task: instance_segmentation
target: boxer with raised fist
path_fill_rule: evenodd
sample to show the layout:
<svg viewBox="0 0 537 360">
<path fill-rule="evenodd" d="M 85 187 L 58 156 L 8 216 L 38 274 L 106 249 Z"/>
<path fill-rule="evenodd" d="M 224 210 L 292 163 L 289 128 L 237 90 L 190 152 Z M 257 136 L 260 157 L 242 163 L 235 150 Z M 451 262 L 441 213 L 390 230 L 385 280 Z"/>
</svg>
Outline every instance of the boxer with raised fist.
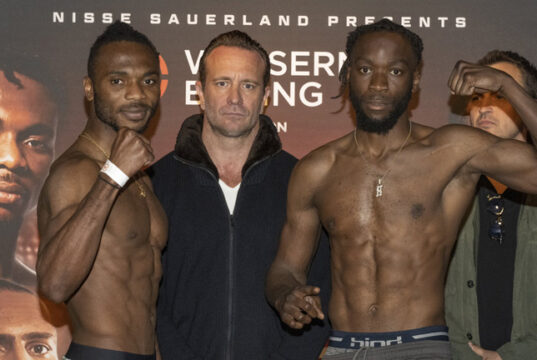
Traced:
<svg viewBox="0 0 537 360">
<path fill-rule="evenodd" d="M 145 36 L 123 23 L 115 22 L 93 44 L 88 61 L 88 75 L 84 80 L 84 89 L 89 111 L 87 126 L 75 142 L 55 161 L 41 193 L 38 205 L 38 223 L 41 240 L 37 265 L 38 285 L 41 293 L 55 302 L 66 302 L 72 320 L 73 342 L 66 355 L 67 359 L 152 359 L 156 358 L 155 313 L 158 285 L 161 275 L 160 253 L 167 239 L 167 219 L 143 170 L 154 158 L 149 141 L 142 135 L 158 105 L 160 93 L 159 55 L 154 46 Z"/>
</svg>

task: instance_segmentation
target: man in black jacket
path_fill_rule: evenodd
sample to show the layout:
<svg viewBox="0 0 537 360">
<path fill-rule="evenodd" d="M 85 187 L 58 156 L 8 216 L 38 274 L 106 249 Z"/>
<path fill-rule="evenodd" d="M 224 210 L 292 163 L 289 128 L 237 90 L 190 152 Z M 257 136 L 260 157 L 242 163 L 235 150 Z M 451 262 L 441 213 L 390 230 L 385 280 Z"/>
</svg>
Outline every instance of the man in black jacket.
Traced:
<svg viewBox="0 0 537 360">
<path fill-rule="evenodd" d="M 185 120 L 177 139 L 175 150 L 156 163 L 152 170 L 155 190 L 169 218 L 169 242 L 163 256 L 163 276 L 158 303 L 157 326 L 159 345 L 163 359 L 316 359 L 328 334 L 328 324 L 320 321 L 304 331 L 291 333 L 280 321 L 264 297 L 264 278 L 277 249 L 279 233 L 284 220 L 288 178 L 297 159 L 283 150 L 275 128 L 270 118 L 261 114 L 269 94 L 270 63 L 266 51 L 246 34 L 238 30 L 218 35 L 206 48 L 200 64 L 199 81 L 195 84 L 204 115 L 195 115 Z M 321 241 L 317 256 L 313 262 L 310 273 L 311 282 L 326 286 L 329 279 L 328 246 L 327 241 Z"/>
</svg>

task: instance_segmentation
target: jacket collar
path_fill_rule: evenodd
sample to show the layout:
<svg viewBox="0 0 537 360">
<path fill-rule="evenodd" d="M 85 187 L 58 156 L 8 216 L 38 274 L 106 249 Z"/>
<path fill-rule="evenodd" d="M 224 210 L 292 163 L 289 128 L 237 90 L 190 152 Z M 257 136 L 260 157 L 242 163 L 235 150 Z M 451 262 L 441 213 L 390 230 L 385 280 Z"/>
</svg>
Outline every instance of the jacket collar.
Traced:
<svg viewBox="0 0 537 360">
<path fill-rule="evenodd" d="M 203 114 L 197 114 L 185 119 L 177 137 L 174 154 L 177 158 L 206 167 L 218 178 L 218 172 L 207 151 L 203 143 L 201 138 L 203 119 Z M 263 159 L 271 156 L 279 152 L 282 147 L 277 131 L 271 119 L 265 115 L 260 115 L 260 124 L 259 131 L 255 139 L 247 159 L 242 169 L 242 176 L 244 177 L 246 170 L 255 163 Z"/>
</svg>

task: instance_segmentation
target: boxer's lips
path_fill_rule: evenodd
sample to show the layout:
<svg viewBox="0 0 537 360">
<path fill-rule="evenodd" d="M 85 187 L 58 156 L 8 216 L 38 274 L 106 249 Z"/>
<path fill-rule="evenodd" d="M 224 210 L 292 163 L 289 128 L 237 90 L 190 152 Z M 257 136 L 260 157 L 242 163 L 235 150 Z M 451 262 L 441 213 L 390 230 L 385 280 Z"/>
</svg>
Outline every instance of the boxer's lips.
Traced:
<svg viewBox="0 0 537 360">
<path fill-rule="evenodd" d="M 370 97 L 372 98 L 367 98 L 364 100 L 364 104 L 370 109 L 376 111 L 383 110 L 391 105 L 391 102 L 387 99 L 383 97 Z"/>
<path fill-rule="evenodd" d="M 138 121 L 143 120 L 146 118 L 149 111 L 149 107 L 131 107 L 129 108 L 125 108 L 121 110 L 122 114 L 124 114 L 124 116 L 130 120 L 134 121 Z"/>
<path fill-rule="evenodd" d="M 0 181 L 0 204 L 4 204 L 6 205 L 13 204 L 23 199 L 27 192 L 21 185 L 12 182 Z"/>
</svg>

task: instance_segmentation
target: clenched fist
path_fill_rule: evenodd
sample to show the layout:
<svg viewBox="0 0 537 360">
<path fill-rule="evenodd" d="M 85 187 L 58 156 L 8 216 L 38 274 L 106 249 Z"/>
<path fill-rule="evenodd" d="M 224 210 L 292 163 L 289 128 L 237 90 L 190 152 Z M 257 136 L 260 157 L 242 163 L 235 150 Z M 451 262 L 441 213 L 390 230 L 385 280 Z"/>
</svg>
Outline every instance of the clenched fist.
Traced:
<svg viewBox="0 0 537 360">
<path fill-rule="evenodd" d="M 488 66 L 484 66 L 470 63 L 460 60 L 455 66 L 448 80 L 448 85 L 453 95 L 471 95 L 475 93 L 497 92 L 501 93 L 506 81 L 512 81 L 512 78 L 506 73 Z"/>
<path fill-rule="evenodd" d="M 111 152 L 109 160 L 115 164 L 119 168 L 128 176 L 131 177 L 141 169 L 151 164 L 154 159 L 153 150 L 148 140 L 140 134 L 133 130 L 124 127 L 120 128 L 112 145 Z"/>
</svg>

